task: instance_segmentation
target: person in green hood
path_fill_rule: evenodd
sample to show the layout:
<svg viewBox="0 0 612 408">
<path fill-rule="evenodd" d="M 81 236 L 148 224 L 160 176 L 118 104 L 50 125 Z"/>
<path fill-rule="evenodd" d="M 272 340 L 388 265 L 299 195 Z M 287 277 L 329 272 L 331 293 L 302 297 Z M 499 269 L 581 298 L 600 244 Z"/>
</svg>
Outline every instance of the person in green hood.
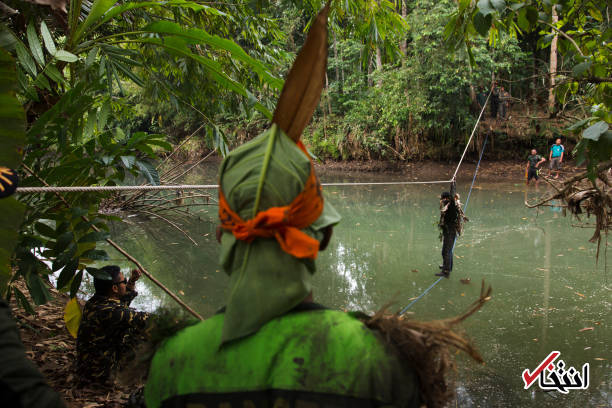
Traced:
<svg viewBox="0 0 612 408">
<path fill-rule="evenodd" d="M 145 390 L 146 407 L 253 407 L 420 407 L 419 382 L 415 373 L 401 364 L 399 356 L 378 333 L 370 329 L 354 314 L 331 310 L 313 302 L 312 283 L 318 252 L 325 249 L 333 228 L 340 220 L 340 216 L 324 197 L 310 156 L 298 138 L 316 106 L 322 85 L 327 54 L 327 6 L 318 16 L 286 82 L 271 127 L 261 135 L 231 152 L 221 164 L 219 177 L 220 261 L 222 268 L 230 277 L 226 306 L 212 318 L 186 328 L 164 342 L 153 357 Z M 305 82 L 300 70 L 309 65 L 308 75 L 315 80 Z"/>
</svg>

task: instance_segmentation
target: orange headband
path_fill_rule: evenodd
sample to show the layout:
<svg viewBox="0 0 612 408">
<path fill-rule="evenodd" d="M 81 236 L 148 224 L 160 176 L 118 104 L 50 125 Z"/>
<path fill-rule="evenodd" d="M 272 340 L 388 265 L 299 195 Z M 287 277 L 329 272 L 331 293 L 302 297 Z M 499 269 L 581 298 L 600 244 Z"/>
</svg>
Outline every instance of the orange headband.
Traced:
<svg viewBox="0 0 612 408">
<path fill-rule="evenodd" d="M 323 204 L 322 189 L 314 171 L 314 167 L 311 160 L 310 174 L 302 191 L 289 205 L 280 207 L 272 207 L 264 211 L 258 212 L 254 218 L 247 221 L 242 220 L 230 207 L 225 198 L 221 188 L 219 188 L 219 217 L 221 221 L 221 227 L 232 232 L 235 237 L 239 240 L 250 242 L 257 237 L 276 238 L 282 250 L 297 258 L 316 259 L 320 242 L 301 231 L 318 219 L 323 210 Z M 297 146 L 308 156 L 305 148 L 301 141 L 297 141 Z"/>
</svg>

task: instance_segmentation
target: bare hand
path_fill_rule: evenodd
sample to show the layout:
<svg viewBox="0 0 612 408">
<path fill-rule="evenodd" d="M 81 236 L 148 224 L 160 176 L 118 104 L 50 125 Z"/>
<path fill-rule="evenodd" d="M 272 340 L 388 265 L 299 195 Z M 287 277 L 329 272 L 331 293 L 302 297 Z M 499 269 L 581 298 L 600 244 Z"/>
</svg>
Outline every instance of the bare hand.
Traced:
<svg viewBox="0 0 612 408">
<path fill-rule="evenodd" d="M 131 275 L 129 281 L 131 282 L 129 283 L 134 283 L 140 278 L 142 273 L 141 272 L 139 269 L 134 269 L 131 271 Z"/>
</svg>

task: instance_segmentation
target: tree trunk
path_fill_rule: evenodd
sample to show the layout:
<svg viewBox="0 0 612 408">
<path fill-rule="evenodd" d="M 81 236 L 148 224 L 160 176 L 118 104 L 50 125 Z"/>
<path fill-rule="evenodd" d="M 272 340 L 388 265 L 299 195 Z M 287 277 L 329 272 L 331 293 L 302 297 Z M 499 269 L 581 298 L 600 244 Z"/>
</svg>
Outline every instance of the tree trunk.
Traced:
<svg viewBox="0 0 612 408">
<path fill-rule="evenodd" d="M 380 72 L 382 71 L 382 55 L 381 50 L 379 46 L 377 46 L 376 49 L 376 70 Z M 382 81 L 380 78 L 377 82 L 377 86 L 379 87 L 382 85 Z"/>
<path fill-rule="evenodd" d="M 372 87 L 373 85 L 372 76 L 371 78 L 372 68 L 372 62 L 371 55 L 368 60 L 367 71 L 367 81 L 368 87 Z"/>
<path fill-rule="evenodd" d="M 558 35 L 555 30 L 555 34 L 553 38 L 551 43 L 550 64 L 550 82 L 548 102 L 548 106 L 549 114 L 552 115 L 555 109 L 555 97 L 554 93 L 555 79 L 557 68 L 557 49 Z M 552 25 L 556 25 L 558 21 L 558 16 L 555 5 L 553 5 L 552 10 Z"/>
<path fill-rule="evenodd" d="M 341 85 L 343 86 L 345 80 L 344 69 L 344 61 L 343 59 L 342 50 L 340 50 L 340 59 L 342 63 L 340 66 L 341 72 Z"/>
<path fill-rule="evenodd" d="M 537 111 L 536 107 L 537 105 L 537 88 L 538 84 L 537 77 L 537 61 L 535 57 L 537 49 L 534 47 L 533 55 L 532 70 L 532 104 L 536 110 Z M 529 112 L 529 104 L 527 105 L 528 109 L 528 114 Z"/>
<path fill-rule="evenodd" d="M 469 69 L 470 76 L 469 93 L 471 103 L 472 111 L 473 109 L 477 116 L 479 112 L 478 106 L 478 103 L 476 93 L 473 82 L 473 71 L 471 65 L 468 65 Z"/>
<path fill-rule="evenodd" d="M 337 40 L 336 33 L 337 32 L 333 31 L 333 48 L 335 64 L 335 78 L 336 82 L 340 83 L 340 74 L 339 70 L 340 64 L 338 59 L 338 55 Z M 339 88 L 342 89 L 341 85 Z"/>
<path fill-rule="evenodd" d="M 332 113 L 332 111 L 330 99 L 329 85 L 328 76 L 326 72 L 325 77 L 325 90 L 326 88 L 325 97 L 327 101 L 329 115 L 333 114 Z"/>
<path fill-rule="evenodd" d="M 406 5 L 407 0 L 400 0 L 401 2 L 401 15 L 404 20 L 406 20 L 407 14 L 407 3 Z M 400 49 L 403 57 L 405 57 L 406 53 L 407 45 L 407 40 L 405 36 L 400 42 Z M 404 63 L 404 58 L 402 60 Z"/>
</svg>

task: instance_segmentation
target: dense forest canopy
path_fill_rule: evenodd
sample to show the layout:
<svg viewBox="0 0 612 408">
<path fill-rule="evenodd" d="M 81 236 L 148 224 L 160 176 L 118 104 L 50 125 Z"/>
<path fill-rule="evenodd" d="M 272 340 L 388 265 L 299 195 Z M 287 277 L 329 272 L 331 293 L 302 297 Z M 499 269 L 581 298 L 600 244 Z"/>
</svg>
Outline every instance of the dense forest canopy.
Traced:
<svg viewBox="0 0 612 408">
<path fill-rule="evenodd" d="M 158 159 L 190 135 L 194 135 L 186 149 L 213 149 L 222 154 L 266 128 L 286 73 L 316 12 L 324 5 L 320 0 L 211 3 L 194 1 L 34 0 L 2 2 L 0 41 L 2 69 L 2 166 L 20 169 L 21 185 L 114 185 L 140 180 L 159 184 Z M 454 158 L 477 120 L 474 110 L 476 93 L 489 88 L 493 79 L 509 88 L 526 133 L 500 132 L 511 144 L 545 146 L 553 134 L 575 138 L 579 163 L 586 162 L 592 171 L 612 154 L 610 123 L 610 40 L 612 36 L 609 5 L 593 1 L 446 0 L 359 0 L 332 2 L 329 22 L 330 40 L 326 87 L 313 121 L 304 134 L 307 145 L 318 158 L 404 160 Z M 61 269 L 57 287 L 75 296 L 89 264 L 109 256 L 95 244 L 109 237 L 107 223 L 115 217 L 99 213 L 100 202 L 109 195 L 102 193 L 78 193 L 60 197 L 50 194 L 1 200 L 0 210 L 16 229 L 21 223 L 19 237 L 5 233 L 2 238 L 0 290 L 30 308 L 24 295 L 10 283 L 23 276 L 36 303 L 43 303 L 50 297 L 42 281 L 48 274 Z"/>
</svg>

